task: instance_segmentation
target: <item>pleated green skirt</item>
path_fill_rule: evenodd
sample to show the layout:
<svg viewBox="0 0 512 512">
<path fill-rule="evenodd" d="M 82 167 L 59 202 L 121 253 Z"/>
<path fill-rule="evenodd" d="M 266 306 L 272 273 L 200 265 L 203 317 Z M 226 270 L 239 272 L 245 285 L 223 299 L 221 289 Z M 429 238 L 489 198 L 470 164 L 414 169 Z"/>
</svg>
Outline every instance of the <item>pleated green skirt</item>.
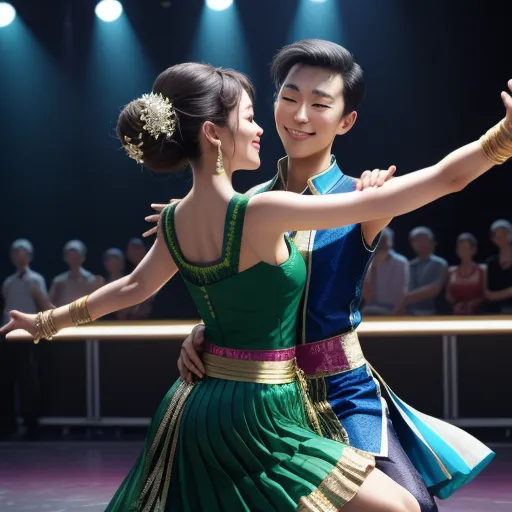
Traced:
<svg viewBox="0 0 512 512">
<path fill-rule="evenodd" d="M 177 381 L 161 403 L 151 423 L 143 452 L 108 506 L 108 512 L 156 511 L 189 512 L 296 511 L 336 511 L 351 499 L 374 466 L 374 458 L 342 444 L 319 436 L 308 426 L 301 392 L 298 383 L 275 385 L 248 383 L 206 377 L 195 385 Z"/>
</svg>

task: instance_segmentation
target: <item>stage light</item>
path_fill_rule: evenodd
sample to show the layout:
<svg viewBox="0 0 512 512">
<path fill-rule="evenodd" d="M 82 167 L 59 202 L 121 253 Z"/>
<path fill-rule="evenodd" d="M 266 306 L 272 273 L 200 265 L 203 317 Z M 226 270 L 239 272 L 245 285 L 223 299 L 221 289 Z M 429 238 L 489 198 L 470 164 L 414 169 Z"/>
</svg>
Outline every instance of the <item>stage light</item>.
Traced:
<svg viewBox="0 0 512 512">
<path fill-rule="evenodd" d="M 328 0 L 311 0 L 312 2 L 317 3 L 323 3 L 327 1 Z"/>
<path fill-rule="evenodd" d="M 16 11 L 12 5 L 6 2 L 0 2 L 0 27 L 4 27 L 10 24 L 15 19 L 16 15 Z"/>
<path fill-rule="evenodd" d="M 102 0 L 96 5 L 95 12 L 100 19 L 105 22 L 112 22 L 118 19 L 121 15 L 123 11 L 123 8 L 120 2 L 116 0 Z"/>
<path fill-rule="evenodd" d="M 213 10 L 220 11 L 224 10 L 228 8 L 233 4 L 233 0 L 206 0 L 206 6 Z"/>
</svg>

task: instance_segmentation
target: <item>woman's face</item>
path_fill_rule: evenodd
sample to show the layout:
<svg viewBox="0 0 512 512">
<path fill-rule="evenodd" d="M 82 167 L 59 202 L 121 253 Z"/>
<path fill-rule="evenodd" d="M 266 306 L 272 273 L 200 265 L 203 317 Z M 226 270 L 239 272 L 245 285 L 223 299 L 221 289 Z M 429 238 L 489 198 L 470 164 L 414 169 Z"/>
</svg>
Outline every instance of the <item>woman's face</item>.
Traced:
<svg viewBox="0 0 512 512">
<path fill-rule="evenodd" d="M 466 240 L 462 240 L 457 243 L 456 250 L 457 255 L 461 261 L 468 261 L 473 259 L 476 253 L 476 247 Z"/>
<path fill-rule="evenodd" d="M 248 93 L 244 90 L 242 94 L 238 109 L 234 109 L 230 114 L 228 123 L 231 128 L 225 130 L 225 135 L 222 139 L 223 158 L 229 160 L 229 166 L 232 171 L 241 169 L 254 170 L 260 168 L 260 138 L 263 132 L 262 128 L 255 122 L 253 105 Z"/>
</svg>

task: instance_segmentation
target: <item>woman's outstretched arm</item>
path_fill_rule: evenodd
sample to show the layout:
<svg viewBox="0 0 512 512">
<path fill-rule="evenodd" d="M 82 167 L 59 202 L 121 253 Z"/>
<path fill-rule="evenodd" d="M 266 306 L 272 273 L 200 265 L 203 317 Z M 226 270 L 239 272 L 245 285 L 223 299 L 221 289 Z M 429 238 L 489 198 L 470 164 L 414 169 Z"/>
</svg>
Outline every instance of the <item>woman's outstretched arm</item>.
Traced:
<svg viewBox="0 0 512 512">
<path fill-rule="evenodd" d="M 169 280 L 178 270 L 166 246 L 162 231 L 160 228 L 157 239 L 152 247 L 143 260 L 132 273 L 102 287 L 89 295 L 87 302 L 87 308 L 90 318 L 94 320 L 111 313 L 140 303 L 149 298 Z M 11 321 L 0 330 L 0 334 L 4 335 L 15 329 L 24 329 L 36 338 L 38 334 L 36 327 L 36 315 L 25 314 L 17 311 L 11 311 Z M 53 310 L 52 318 L 57 331 L 73 325 L 68 304 Z"/>
</svg>

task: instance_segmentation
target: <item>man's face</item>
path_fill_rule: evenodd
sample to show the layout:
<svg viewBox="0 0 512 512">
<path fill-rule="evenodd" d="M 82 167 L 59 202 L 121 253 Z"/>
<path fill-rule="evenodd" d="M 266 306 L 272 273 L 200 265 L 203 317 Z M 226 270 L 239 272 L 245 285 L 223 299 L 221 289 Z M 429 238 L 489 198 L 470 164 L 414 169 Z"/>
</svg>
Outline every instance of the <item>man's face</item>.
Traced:
<svg viewBox="0 0 512 512">
<path fill-rule="evenodd" d="M 10 256 L 12 264 L 18 269 L 22 269 L 29 265 L 31 260 L 31 254 L 22 248 L 16 248 L 11 250 Z"/>
<path fill-rule="evenodd" d="M 431 255 L 434 251 L 435 245 L 433 240 L 429 236 L 424 234 L 420 234 L 415 236 L 410 239 L 410 243 L 415 253 L 419 257 L 425 257 Z"/>
<path fill-rule="evenodd" d="M 334 74 L 328 69 L 297 64 L 291 69 L 278 95 L 275 105 L 275 117 L 276 127 L 286 152 L 290 158 L 305 158 L 314 155 L 331 146 L 336 135 L 346 133 L 352 126 L 357 116 L 355 112 L 344 117 L 343 80 L 341 74 Z"/>
<path fill-rule="evenodd" d="M 497 227 L 492 231 L 491 235 L 491 239 L 497 247 L 505 247 L 511 243 L 512 235 L 509 230 L 503 227 Z"/>
<path fill-rule="evenodd" d="M 81 267 L 85 260 L 84 256 L 79 252 L 73 249 L 69 249 L 64 251 L 64 255 L 63 259 L 70 268 L 77 268 Z"/>
</svg>

